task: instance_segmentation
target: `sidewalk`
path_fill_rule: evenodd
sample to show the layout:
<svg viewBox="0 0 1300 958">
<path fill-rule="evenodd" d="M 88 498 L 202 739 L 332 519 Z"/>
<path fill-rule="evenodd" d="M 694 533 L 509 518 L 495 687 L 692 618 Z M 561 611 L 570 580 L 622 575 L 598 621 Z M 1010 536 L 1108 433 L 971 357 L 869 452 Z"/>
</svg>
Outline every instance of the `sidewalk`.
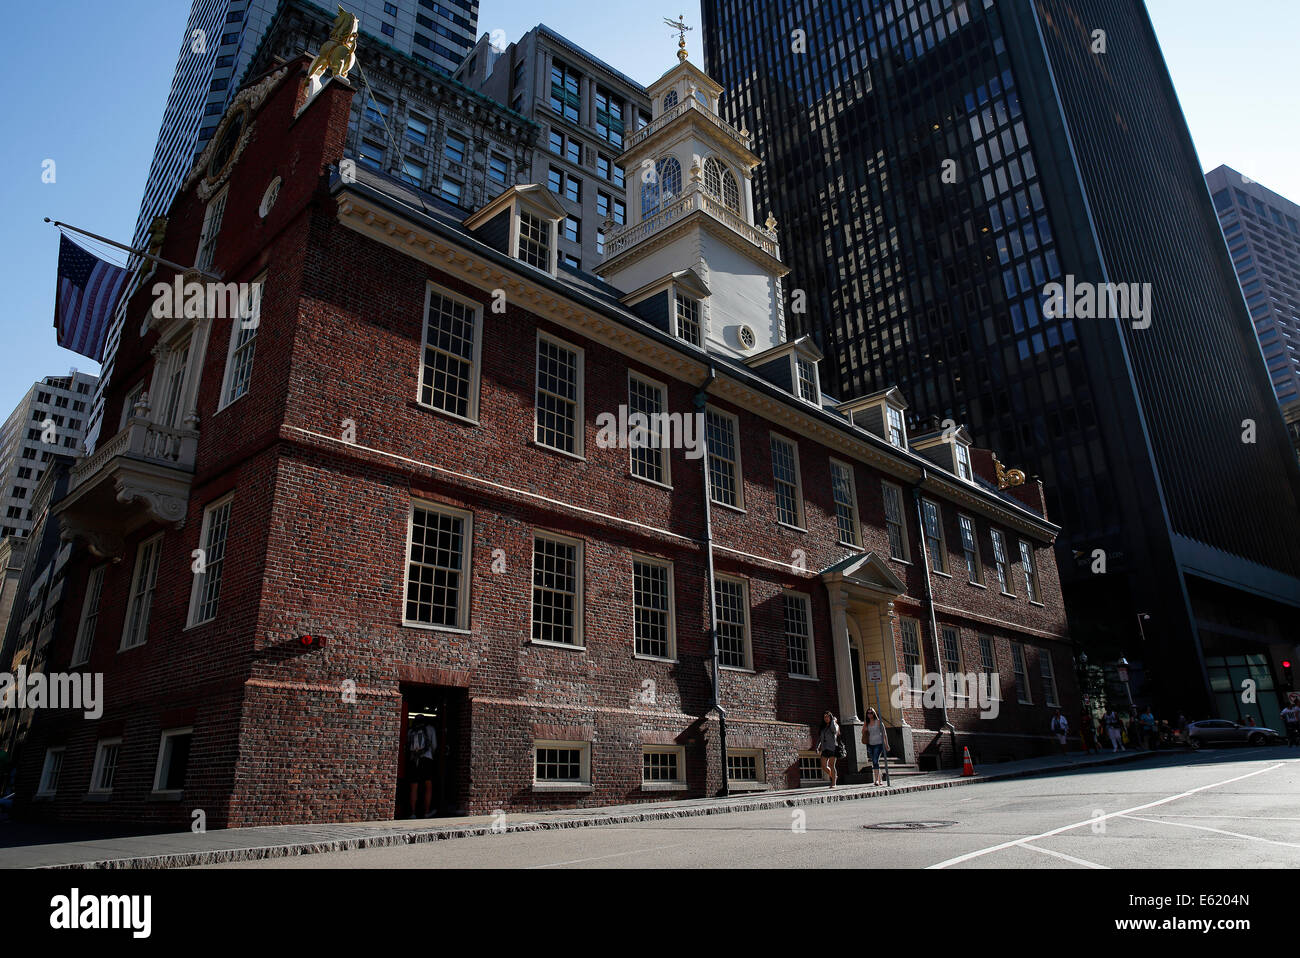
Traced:
<svg viewBox="0 0 1300 958">
<path fill-rule="evenodd" d="M 30 826 L 20 823 L 0 824 L 0 868 L 171 868 L 399 845 L 514 832 L 640 822 L 898 796 L 910 793 L 1122 763 L 1173 751 L 1156 752 L 1127 752 L 1089 756 L 1045 757 L 985 766 L 973 778 L 962 778 L 956 769 L 908 777 L 889 789 L 864 785 L 746 793 L 738 796 L 505 815 L 499 824 L 490 816 L 335 824 L 287 825 L 215 830 L 199 834 L 187 831 L 129 836 L 95 835 L 86 827 Z M 68 840 L 44 842 L 40 839 L 67 834 Z"/>
</svg>

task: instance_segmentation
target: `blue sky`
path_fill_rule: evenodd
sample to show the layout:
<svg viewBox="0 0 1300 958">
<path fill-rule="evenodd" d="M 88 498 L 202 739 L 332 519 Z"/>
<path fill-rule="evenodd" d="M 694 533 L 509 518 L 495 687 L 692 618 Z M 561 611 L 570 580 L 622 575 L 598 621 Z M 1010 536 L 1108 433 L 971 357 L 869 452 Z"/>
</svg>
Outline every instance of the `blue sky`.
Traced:
<svg viewBox="0 0 1300 958">
<path fill-rule="evenodd" d="M 188 12 L 188 0 L 120 0 L 107 7 L 102 0 L 45 0 L 8 4 L 7 61 L 11 92 L 4 100 L 3 128 L 10 138 L 0 153 L 0 261 L 11 304 L 0 319 L 0 420 L 7 414 L 37 377 L 95 370 L 95 363 L 57 347 L 52 324 L 59 234 L 41 219 L 47 215 L 126 242 L 131 237 Z M 1205 170 L 1225 163 L 1300 203 L 1300 83 L 1297 78 L 1296 36 L 1300 36 L 1300 4 L 1292 0 L 1238 0 L 1229 7 L 1220 0 L 1147 0 Z M 501 28 L 512 41 L 540 20 L 642 83 L 655 79 L 672 64 L 675 42 L 660 18 L 681 13 L 699 27 L 698 2 L 652 10 L 641 0 L 480 0 L 480 33 Z M 688 36 L 692 58 L 702 64 L 699 29 Z M 42 183 L 42 163 L 55 160 L 56 182 Z"/>
</svg>

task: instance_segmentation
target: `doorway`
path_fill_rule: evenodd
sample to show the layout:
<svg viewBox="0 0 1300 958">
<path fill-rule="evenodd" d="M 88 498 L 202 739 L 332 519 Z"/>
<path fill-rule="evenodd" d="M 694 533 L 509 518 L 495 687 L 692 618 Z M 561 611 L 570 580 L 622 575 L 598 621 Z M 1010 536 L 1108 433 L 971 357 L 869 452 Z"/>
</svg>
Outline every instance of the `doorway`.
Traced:
<svg viewBox="0 0 1300 958">
<path fill-rule="evenodd" d="M 409 684 L 401 684 L 398 777 L 394 805 L 395 817 L 401 819 L 415 816 L 440 817 L 464 815 L 468 796 L 468 731 L 469 725 L 468 690 L 463 688 Z M 433 759 L 425 765 L 413 760 L 409 752 L 412 732 L 422 726 L 432 733 L 425 742 L 432 745 Z"/>
</svg>

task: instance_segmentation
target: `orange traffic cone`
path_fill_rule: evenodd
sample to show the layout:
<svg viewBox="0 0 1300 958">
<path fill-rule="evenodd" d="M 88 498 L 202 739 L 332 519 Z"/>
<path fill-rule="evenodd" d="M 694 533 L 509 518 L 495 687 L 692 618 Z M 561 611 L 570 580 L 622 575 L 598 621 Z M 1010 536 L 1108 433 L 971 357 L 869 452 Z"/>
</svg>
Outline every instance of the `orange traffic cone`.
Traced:
<svg viewBox="0 0 1300 958">
<path fill-rule="evenodd" d="M 965 747 L 964 752 L 964 761 L 962 777 L 969 777 L 975 775 L 975 771 L 970 754 L 969 747 Z"/>
</svg>

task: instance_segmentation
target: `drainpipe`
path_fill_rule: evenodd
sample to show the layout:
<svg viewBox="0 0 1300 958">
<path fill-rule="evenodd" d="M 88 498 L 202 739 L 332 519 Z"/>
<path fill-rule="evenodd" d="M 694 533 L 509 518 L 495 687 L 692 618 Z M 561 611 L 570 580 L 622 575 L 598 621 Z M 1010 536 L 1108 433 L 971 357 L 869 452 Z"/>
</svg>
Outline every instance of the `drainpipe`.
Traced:
<svg viewBox="0 0 1300 958">
<path fill-rule="evenodd" d="M 704 541 L 707 575 L 706 587 L 709 616 L 710 655 L 712 662 L 712 683 L 710 708 L 716 710 L 719 716 L 719 741 L 723 797 L 729 797 L 729 782 L 727 772 L 727 751 L 726 712 L 720 701 L 720 658 L 715 599 L 715 574 L 711 509 L 710 481 L 708 471 L 707 440 L 704 431 L 698 431 L 697 440 L 705 451 L 700 460 L 702 464 L 704 513 L 705 520 Z M 699 415 L 703 415 L 707 403 L 707 390 L 716 378 L 716 368 L 711 360 L 707 377 L 699 389 L 693 401 Z"/>
<path fill-rule="evenodd" d="M 928 472 L 925 467 L 921 467 L 921 476 L 912 490 L 917 513 L 924 572 L 925 597 L 931 633 L 931 643 L 941 682 L 941 704 L 943 725 L 941 732 L 948 731 L 951 737 L 954 759 L 956 759 L 956 729 L 949 719 L 946 697 L 947 683 L 939 641 L 939 637 L 932 586 L 931 571 L 931 564 L 928 548 L 925 519 L 920 487 L 928 480 Z"/>
</svg>

